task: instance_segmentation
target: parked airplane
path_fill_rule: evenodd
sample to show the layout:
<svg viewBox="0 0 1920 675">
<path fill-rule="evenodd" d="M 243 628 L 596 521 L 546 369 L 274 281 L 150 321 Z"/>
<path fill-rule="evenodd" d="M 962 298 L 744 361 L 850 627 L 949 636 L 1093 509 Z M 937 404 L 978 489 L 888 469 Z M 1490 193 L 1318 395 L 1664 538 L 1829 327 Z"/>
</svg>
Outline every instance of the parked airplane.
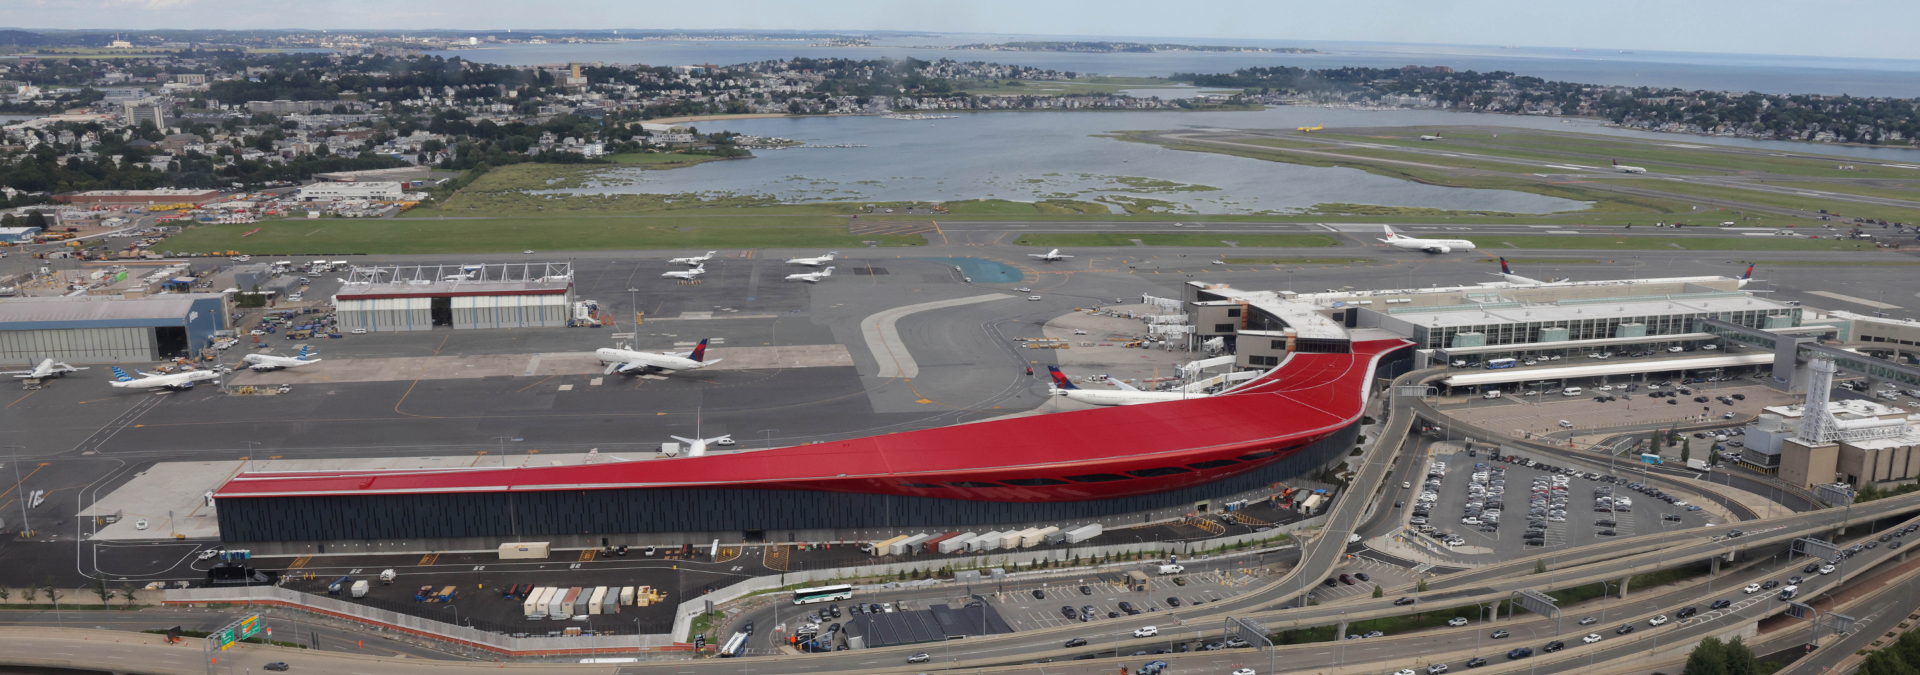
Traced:
<svg viewBox="0 0 1920 675">
<path fill-rule="evenodd" d="M 709 340 L 703 339 L 692 351 L 684 353 L 663 352 L 659 353 L 637 351 L 624 348 L 603 348 L 596 350 L 595 355 L 600 362 L 608 365 L 603 374 L 624 373 L 644 373 L 650 370 L 673 371 L 692 370 L 718 363 L 723 359 L 703 360 Z"/>
<path fill-rule="evenodd" d="M 1501 272 L 1499 274 L 1505 281 L 1519 285 L 1538 285 L 1561 284 L 1571 280 L 1567 278 L 1555 279 L 1542 281 L 1513 274 L 1507 262 L 1504 257 L 1500 257 Z"/>
<path fill-rule="evenodd" d="M 1755 265 L 1751 264 L 1738 279 L 1738 288 L 1744 288 L 1752 279 Z"/>
<path fill-rule="evenodd" d="M 1639 174 L 1647 173 L 1647 169 L 1637 166 L 1621 165 L 1616 160 L 1612 160 L 1612 165 L 1615 170 L 1621 172 Z"/>
<path fill-rule="evenodd" d="M 1059 249 L 1056 248 L 1045 254 L 1029 254 L 1030 257 L 1038 258 L 1050 262 L 1072 258 L 1073 256 L 1060 254 Z"/>
<path fill-rule="evenodd" d="M 322 359 L 308 357 L 317 355 L 317 352 L 310 352 L 310 345 L 302 345 L 299 355 L 291 357 L 260 354 L 248 354 L 243 358 L 243 362 L 248 364 L 249 368 L 257 372 L 263 372 L 287 368 L 294 368 L 320 362 Z"/>
<path fill-rule="evenodd" d="M 685 444 L 685 456 L 692 457 L 705 456 L 708 445 L 731 446 L 736 444 L 729 434 L 708 438 L 700 438 L 700 413 L 697 407 L 696 412 L 696 438 L 690 438 L 675 436 L 670 437 Z"/>
<path fill-rule="evenodd" d="M 792 274 L 785 277 L 786 280 L 791 281 L 795 280 L 816 283 L 830 276 L 835 267 L 831 266 L 817 272 Z"/>
<path fill-rule="evenodd" d="M 668 260 L 669 264 L 683 264 L 691 266 L 703 266 L 704 262 L 714 257 L 718 251 L 708 251 L 704 255 L 692 257 L 675 258 Z"/>
<path fill-rule="evenodd" d="M 837 251 L 827 253 L 825 256 L 810 258 L 797 258 L 784 261 L 788 264 L 799 264 L 817 267 L 828 263 L 834 260 L 837 255 Z"/>
<path fill-rule="evenodd" d="M 85 367 L 74 367 L 47 357 L 40 362 L 30 370 L 16 371 L 5 371 L 0 373 L 6 375 L 12 375 L 18 378 L 41 379 L 89 369 Z"/>
<path fill-rule="evenodd" d="M 1104 406 L 1127 405 L 1205 398 L 1209 394 L 1182 392 L 1154 392 L 1142 391 L 1119 380 L 1109 380 L 1118 390 L 1091 390 L 1079 388 L 1055 366 L 1049 366 L 1048 370 L 1054 384 L 1049 393 L 1085 403 Z"/>
<path fill-rule="evenodd" d="M 129 375 L 116 365 L 112 368 L 116 381 L 108 383 L 115 388 L 140 388 L 144 389 L 163 388 L 178 390 L 191 389 L 196 382 L 215 380 L 221 376 L 219 372 L 211 370 L 194 370 L 171 374 L 153 374 L 134 371 L 143 377 L 137 379 Z"/>
<path fill-rule="evenodd" d="M 705 273 L 703 264 L 692 269 L 684 271 L 671 271 L 663 273 L 661 277 L 687 280 L 696 279 Z"/>
<path fill-rule="evenodd" d="M 1430 253 L 1447 253 L 1457 249 L 1469 250 L 1477 248 L 1471 241 L 1460 239 L 1430 239 L 1410 237 L 1395 234 L 1390 225 L 1383 227 L 1388 238 L 1378 240 L 1397 248 L 1421 250 Z"/>
</svg>

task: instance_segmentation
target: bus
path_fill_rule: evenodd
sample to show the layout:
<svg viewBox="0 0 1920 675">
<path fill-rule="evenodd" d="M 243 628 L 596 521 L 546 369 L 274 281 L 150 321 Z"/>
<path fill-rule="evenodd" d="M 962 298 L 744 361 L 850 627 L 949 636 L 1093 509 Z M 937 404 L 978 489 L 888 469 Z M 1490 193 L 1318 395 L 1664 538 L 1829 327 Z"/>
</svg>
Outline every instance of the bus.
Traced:
<svg viewBox="0 0 1920 675">
<path fill-rule="evenodd" d="M 853 589 L 852 585 L 840 584 L 813 588 L 799 589 L 793 592 L 793 604 L 807 604 L 851 599 Z"/>
<path fill-rule="evenodd" d="M 1515 367 L 1518 363 L 1516 359 L 1512 358 L 1503 358 L 1499 359 L 1494 359 L 1487 361 L 1486 369 L 1503 369 Z"/>
<path fill-rule="evenodd" d="M 736 632 L 727 640 L 717 653 L 716 656 L 721 657 L 738 657 L 743 654 L 749 639 L 749 635 L 744 632 Z"/>
</svg>

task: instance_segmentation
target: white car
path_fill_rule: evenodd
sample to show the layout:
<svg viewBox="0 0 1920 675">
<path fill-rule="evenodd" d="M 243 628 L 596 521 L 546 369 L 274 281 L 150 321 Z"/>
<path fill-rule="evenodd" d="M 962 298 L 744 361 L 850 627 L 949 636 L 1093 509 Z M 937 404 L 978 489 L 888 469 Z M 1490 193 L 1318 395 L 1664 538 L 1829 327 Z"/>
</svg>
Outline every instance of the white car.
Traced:
<svg viewBox="0 0 1920 675">
<path fill-rule="evenodd" d="M 1583 643 L 1590 644 L 1598 642 L 1602 640 L 1602 636 L 1596 633 L 1590 633 L 1582 638 Z"/>
<path fill-rule="evenodd" d="M 1455 617 L 1447 622 L 1448 627 L 1458 627 L 1467 625 L 1468 620 L 1463 617 Z"/>
<path fill-rule="evenodd" d="M 523 251 L 523 254 L 532 254 L 535 252 L 534 251 L 530 249 L 528 250 Z"/>
<path fill-rule="evenodd" d="M 1410 481 L 1403 481 L 1403 489 L 1410 489 L 1411 485 Z"/>
<path fill-rule="evenodd" d="M 1020 292 L 1031 292 L 1032 289 L 1028 287 L 1020 287 L 1013 290 Z"/>
<path fill-rule="evenodd" d="M 1743 589 L 1744 593 L 1749 594 L 1755 593 L 1762 589 L 1761 588 L 1760 584 L 1754 583 L 1748 585 Z"/>
<path fill-rule="evenodd" d="M 1210 264 L 1219 265 L 1226 265 L 1226 261 L 1217 259 L 1210 262 Z"/>
<path fill-rule="evenodd" d="M 1156 626 L 1149 626 L 1145 627 L 1139 628 L 1133 632 L 1133 636 L 1137 638 L 1157 636 L 1158 631 Z"/>
<path fill-rule="evenodd" d="M 1038 295 L 1028 296 L 1028 301 L 1038 301 L 1042 300 L 1042 297 Z"/>
<path fill-rule="evenodd" d="M 1820 575 L 1825 575 L 1833 573 L 1836 569 L 1835 565 L 1828 564 L 1822 566 L 1819 570 Z"/>
<path fill-rule="evenodd" d="M 1256 671 L 1251 668 L 1245 668 L 1243 667 L 1232 672 L 1230 675 L 1256 675 Z"/>
<path fill-rule="evenodd" d="M 1401 669 L 1403 670 L 1396 671 L 1393 675 L 1416 675 L 1415 671 L 1411 669 Z"/>
<path fill-rule="evenodd" d="M 1448 664 L 1442 663 L 1437 663 L 1429 666 L 1425 671 L 1430 675 L 1438 675 L 1447 672 L 1449 668 Z"/>
<path fill-rule="evenodd" d="M 356 328 L 351 331 L 352 334 L 363 334 L 367 333 L 367 329 L 363 328 Z"/>
<path fill-rule="evenodd" d="M 1648 622 L 1650 626 L 1659 626 L 1668 622 L 1668 618 L 1664 615 L 1659 615 L 1649 620 Z"/>
</svg>

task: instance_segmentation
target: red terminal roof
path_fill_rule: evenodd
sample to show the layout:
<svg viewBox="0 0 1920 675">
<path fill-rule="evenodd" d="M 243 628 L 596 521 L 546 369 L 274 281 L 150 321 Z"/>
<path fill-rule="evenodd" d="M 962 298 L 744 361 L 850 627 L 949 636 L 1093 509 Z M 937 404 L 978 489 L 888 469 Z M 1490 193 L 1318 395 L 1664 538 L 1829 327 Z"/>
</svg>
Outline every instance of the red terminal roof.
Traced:
<svg viewBox="0 0 1920 675">
<path fill-rule="evenodd" d="M 1412 344 L 1398 339 L 1354 343 L 1352 354 L 1291 354 L 1281 365 L 1230 392 L 1206 398 L 1032 416 L 759 451 L 653 460 L 539 467 L 240 473 L 217 490 L 216 498 L 704 487 L 794 489 L 907 495 L 997 501 L 1067 501 L 1149 494 L 1216 480 L 1279 459 L 1360 419 L 1376 363 L 1383 355 Z"/>
</svg>

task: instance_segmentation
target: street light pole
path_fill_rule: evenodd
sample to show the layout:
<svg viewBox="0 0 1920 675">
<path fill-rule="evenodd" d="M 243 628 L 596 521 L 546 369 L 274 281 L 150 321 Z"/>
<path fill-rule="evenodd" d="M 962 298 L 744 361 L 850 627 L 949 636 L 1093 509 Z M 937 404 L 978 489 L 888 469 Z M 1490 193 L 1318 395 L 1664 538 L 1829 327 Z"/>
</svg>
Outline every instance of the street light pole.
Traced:
<svg viewBox="0 0 1920 675">
<path fill-rule="evenodd" d="M 257 446 L 262 445 L 259 441 L 242 441 L 242 443 L 247 444 L 249 453 L 247 457 L 250 466 L 249 473 L 253 472 L 257 470 L 257 460 L 255 456 L 257 451 Z"/>
<path fill-rule="evenodd" d="M 779 431 L 779 429 L 764 429 L 760 431 L 765 435 L 765 445 L 763 449 L 771 447 L 771 433 Z"/>
</svg>

